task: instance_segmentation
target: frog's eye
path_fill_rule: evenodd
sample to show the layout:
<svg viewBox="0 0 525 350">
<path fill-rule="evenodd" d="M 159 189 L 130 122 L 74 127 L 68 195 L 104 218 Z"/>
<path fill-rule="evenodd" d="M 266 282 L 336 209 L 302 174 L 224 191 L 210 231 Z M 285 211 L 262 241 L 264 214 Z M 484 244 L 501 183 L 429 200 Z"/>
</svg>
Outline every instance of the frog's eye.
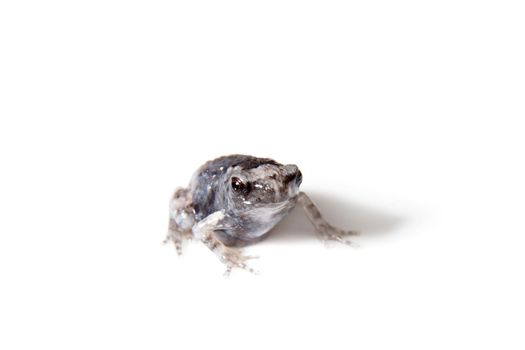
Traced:
<svg viewBox="0 0 525 350">
<path fill-rule="evenodd" d="M 244 191 L 246 188 L 246 186 L 244 182 L 242 182 L 242 180 L 236 177 L 232 177 L 231 180 L 231 186 L 234 191 L 239 191 L 237 192 Z"/>
</svg>

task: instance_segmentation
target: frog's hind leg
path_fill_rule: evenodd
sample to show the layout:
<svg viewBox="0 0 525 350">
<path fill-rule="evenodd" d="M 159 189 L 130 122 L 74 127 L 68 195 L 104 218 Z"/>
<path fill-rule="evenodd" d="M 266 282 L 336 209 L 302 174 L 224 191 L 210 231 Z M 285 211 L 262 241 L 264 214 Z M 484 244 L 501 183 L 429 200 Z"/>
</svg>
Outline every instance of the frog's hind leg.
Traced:
<svg viewBox="0 0 525 350">
<path fill-rule="evenodd" d="M 236 247 L 226 246 L 220 238 L 220 234 L 226 230 L 232 229 L 235 225 L 232 219 L 226 215 L 224 209 L 211 214 L 193 226 L 193 236 L 197 239 L 201 240 L 211 251 L 215 253 L 226 266 L 225 276 L 229 275 L 233 268 L 240 268 L 256 274 L 256 271 L 248 266 L 246 261 L 256 257 L 244 255 L 242 249 Z"/>
<path fill-rule="evenodd" d="M 166 244 L 170 242 L 173 242 L 175 246 L 178 255 L 182 255 L 182 245 L 185 240 L 191 239 L 192 235 L 191 236 L 191 232 L 185 231 L 181 231 L 177 225 L 174 219 L 170 218 L 169 222 L 169 226 L 167 235 L 163 243 Z"/>
<path fill-rule="evenodd" d="M 359 231 L 344 230 L 332 225 L 325 220 L 316 206 L 312 201 L 303 191 L 298 194 L 298 203 L 300 203 L 304 210 L 308 218 L 315 228 L 320 238 L 326 241 L 331 240 L 337 241 L 344 244 L 351 245 L 355 245 L 348 238 L 348 236 L 354 236 L 359 234 Z"/>
<path fill-rule="evenodd" d="M 189 239 L 192 237 L 192 233 L 191 229 L 195 221 L 194 218 L 194 212 L 191 203 L 191 198 L 188 189 L 184 188 L 179 188 L 175 191 L 170 203 L 170 214 L 168 232 L 164 243 L 173 242 L 175 246 L 178 255 L 182 255 L 182 244 L 185 239 Z"/>
</svg>

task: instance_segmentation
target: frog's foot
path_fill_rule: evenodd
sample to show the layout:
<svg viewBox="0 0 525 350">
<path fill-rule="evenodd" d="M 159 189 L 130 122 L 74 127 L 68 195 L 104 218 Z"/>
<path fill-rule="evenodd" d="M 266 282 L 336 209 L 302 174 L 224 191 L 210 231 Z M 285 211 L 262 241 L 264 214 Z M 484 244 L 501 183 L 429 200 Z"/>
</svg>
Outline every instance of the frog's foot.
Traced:
<svg viewBox="0 0 525 350">
<path fill-rule="evenodd" d="M 252 259 L 259 258 L 255 256 L 244 255 L 241 249 L 237 248 L 226 247 L 222 247 L 221 252 L 216 252 L 219 256 L 221 261 L 226 265 L 226 271 L 224 272 L 224 276 L 229 276 L 233 268 L 238 268 L 243 269 L 257 275 L 258 272 L 251 268 L 246 264 L 247 260 Z"/>
<path fill-rule="evenodd" d="M 220 232 L 227 230 L 236 223 L 222 210 L 211 214 L 193 226 L 193 236 L 203 242 L 226 266 L 225 276 L 228 276 L 231 272 L 233 268 L 239 268 L 256 274 L 256 271 L 249 267 L 246 262 L 255 257 L 244 255 L 241 248 L 231 247 L 224 244 L 220 237 Z"/>
<path fill-rule="evenodd" d="M 356 244 L 350 240 L 349 240 L 348 236 L 354 236 L 359 235 L 358 231 L 343 230 L 339 228 L 333 226 L 328 223 L 324 222 L 319 224 L 316 228 L 319 237 L 325 242 L 330 241 L 335 241 L 351 246 L 356 246 Z"/>
<path fill-rule="evenodd" d="M 354 236 L 359 234 L 359 232 L 355 231 L 344 230 L 334 226 L 327 222 L 313 202 L 304 192 L 300 192 L 298 196 L 298 201 L 303 208 L 308 218 L 312 223 L 321 239 L 325 241 L 337 241 L 344 244 L 353 246 L 357 245 L 348 239 L 349 236 Z"/>
<path fill-rule="evenodd" d="M 183 239 L 181 233 L 177 231 L 173 231 L 169 230 L 166 237 L 163 242 L 164 244 L 168 244 L 169 242 L 173 242 L 175 246 L 176 250 L 176 251 L 179 256 L 182 255 L 182 245 Z"/>
<path fill-rule="evenodd" d="M 191 232 L 181 232 L 177 227 L 173 219 L 170 219 L 170 222 L 168 232 L 166 237 L 164 241 L 163 242 L 164 244 L 168 244 L 169 242 L 173 242 L 175 246 L 176 250 L 176 251 L 179 256 L 182 255 L 182 245 L 184 240 L 192 239 L 191 238 Z"/>
</svg>

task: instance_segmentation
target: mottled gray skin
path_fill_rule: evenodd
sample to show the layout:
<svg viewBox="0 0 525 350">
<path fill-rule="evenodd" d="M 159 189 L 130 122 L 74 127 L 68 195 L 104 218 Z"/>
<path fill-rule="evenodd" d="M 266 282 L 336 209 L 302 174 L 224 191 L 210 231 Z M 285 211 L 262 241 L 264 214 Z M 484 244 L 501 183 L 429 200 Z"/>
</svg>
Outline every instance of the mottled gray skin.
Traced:
<svg viewBox="0 0 525 350">
<path fill-rule="evenodd" d="M 352 231 L 346 231 L 336 228 L 325 221 L 319 211 L 305 193 L 298 191 L 302 180 L 302 174 L 296 165 L 284 165 L 267 158 L 260 158 L 244 155 L 230 155 L 207 162 L 195 172 L 188 188 L 180 188 L 176 190 L 170 203 L 170 224 L 167 240 L 174 242 L 180 255 L 183 238 L 196 238 L 206 244 L 227 265 L 227 274 L 234 266 L 252 271 L 244 262 L 251 257 L 244 256 L 238 247 L 260 240 L 299 203 L 322 238 L 329 240 L 335 240 L 350 244 L 344 237 L 356 233 Z"/>
</svg>

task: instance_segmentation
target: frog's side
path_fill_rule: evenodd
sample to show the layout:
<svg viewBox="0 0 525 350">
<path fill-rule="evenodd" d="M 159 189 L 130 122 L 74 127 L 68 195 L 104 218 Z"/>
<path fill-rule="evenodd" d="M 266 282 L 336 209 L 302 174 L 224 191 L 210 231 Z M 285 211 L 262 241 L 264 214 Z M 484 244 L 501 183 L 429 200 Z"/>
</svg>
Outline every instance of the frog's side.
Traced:
<svg viewBox="0 0 525 350">
<path fill-rule="evenodd" d="M 243 256 L 241 249 L 236 247 L 260 240 L 299 203 L 318 232 L 324 239 L 330 239 L 349 244 L 345 237 L 356 232 L 338 229 L 325 221 L 316 207 L 304 192 L 298 192 L 303 176 L 296 165 L 283 165 L 271 159 L 240 155 L 230 155 L 207 162 L 195 172 L 188 188 L 180 188 L 176 190 L 170 203 L 170 222 L 167 240 L 174 241 L 178 254 L 181 254 L 182 239 L 191 237 L 201 240 L 226 264 L 228 274 L 234 266 L 250 270 L 244 262 L 251 257 Z"/>
</svg>

